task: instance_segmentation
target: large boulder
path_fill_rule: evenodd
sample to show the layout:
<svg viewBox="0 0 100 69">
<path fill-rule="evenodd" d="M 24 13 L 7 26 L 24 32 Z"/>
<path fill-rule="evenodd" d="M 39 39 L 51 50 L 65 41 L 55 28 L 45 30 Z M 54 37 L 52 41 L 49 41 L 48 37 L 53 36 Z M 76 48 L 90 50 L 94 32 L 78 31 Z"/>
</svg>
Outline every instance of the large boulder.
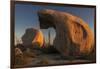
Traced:
<svg viewBox="0 0 100 69">
<path fill-rule="evenodd" d="M 33 46 L 31 47 L 39 46 L 41 46 L 39 47 L 43 46 L 43 42 L 44 40 L 43 35 L 41 31 L 33 28 L 29 28 L 27 29 L 26 29 L 25 33 L 22 37 L 23 46 L 28 47 Z"/>
<path fill-rule="evenodd" d="M 77 56 L 82 55 L 86 55 L 90 54 L 94 47 L 94 35 L 89 26 L 88 23 L 85 22 L 80 18 L 71 14 L 64 12 L 57 11 L 55 10 L 46 9 L 44 10 L 40 10 L 38 13 L 40 24 L 40 28 L 45 29 L 49 28 L 50 27 L 54 27 L 56 31 L 56 36 L 54 41 L 54 45 L 57 50 L 64 56 L 74 56 L 72 55 L 76 56 L 75 55 Z"/>
</svg>

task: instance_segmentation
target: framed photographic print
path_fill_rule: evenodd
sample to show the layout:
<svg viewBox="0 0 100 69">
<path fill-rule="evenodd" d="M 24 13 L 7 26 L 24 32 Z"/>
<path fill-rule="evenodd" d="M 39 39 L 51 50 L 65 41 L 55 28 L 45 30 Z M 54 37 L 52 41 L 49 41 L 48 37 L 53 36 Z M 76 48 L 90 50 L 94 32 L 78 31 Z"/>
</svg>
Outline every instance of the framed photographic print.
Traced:
<svg viewBox="0 0 100 69">
<path fill-rule="evenodd" d="M 85 5 L 69 4 L 51 3 L 27 1 L 11 1 L 11 68 L 19 68 L 36 67 L 49 66 L 64 65 L 83 64 L 96 63 L 96 6 L 94 5 Z"/>
</svg>

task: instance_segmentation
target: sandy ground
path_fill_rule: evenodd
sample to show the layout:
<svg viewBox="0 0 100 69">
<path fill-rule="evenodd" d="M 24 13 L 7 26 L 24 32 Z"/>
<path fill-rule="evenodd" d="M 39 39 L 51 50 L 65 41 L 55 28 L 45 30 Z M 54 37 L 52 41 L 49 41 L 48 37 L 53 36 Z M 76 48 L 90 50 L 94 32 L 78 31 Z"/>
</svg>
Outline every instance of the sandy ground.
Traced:
<svg viewBox="0 0 100 69">
<path fill-rule="evenodd" d="M 69 64 L 80 63 L 90 63 L 95 61 L 83 59 L 70 59 L 70 60 L 66 58 L 64 58 L 58 53 L 44 53 L 38 50 L 39 51 L 35 50 L 32 50 L 35 52 L 24 52 L 24 59 L 23 57 L 24 63 L 25 64 L 16 64 L 15 67 L 34 67 L 41 66 L 54 65 L 67 64 L 65 65 Z M 23 61 L 22 61 L 22 62 L 23 62 Z"/>
</svg>

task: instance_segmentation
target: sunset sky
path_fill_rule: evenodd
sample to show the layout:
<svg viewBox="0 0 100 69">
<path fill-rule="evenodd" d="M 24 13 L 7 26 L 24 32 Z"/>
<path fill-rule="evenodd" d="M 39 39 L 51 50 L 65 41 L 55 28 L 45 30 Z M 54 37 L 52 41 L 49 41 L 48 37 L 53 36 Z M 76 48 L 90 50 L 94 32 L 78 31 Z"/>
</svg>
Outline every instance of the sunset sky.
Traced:
<svg viewBox="0 0 100 69">
<path fill-rule="evenodd" d="M 37 11 L 44 9 L 52 9 L 56 10 L 70 13 L 80 17 L 87 23 L 88 23 L 93 32 L 94 32 L 94 15 L 95 9 L 94 8 L 90 8 L 80 7 L 82 8 L 76 7 L 70 7 L 66 5 L 67 6 L 57 6 L 45 5 L 47 6 L 40 5 L 42 6 L 38 5 L 24 4 L 16 4 L 15 7 L 15 33 L 18 38 L 21 38 L 23 34 L 24 34 L 26 29 L 29 28 L 34 28 L 39 29 L 40 27 L 39 26 L 39 22 L 37 14 Z M 55 30 L 52 28 L 48 28 L 50 29 L 42 30 L 42 31 L 46 40 L 47 43 L 48 41 L 48 30 L 52 31 L 51 32 L 51 43 L 52 43 L 55 36 Z"/>
</svg>

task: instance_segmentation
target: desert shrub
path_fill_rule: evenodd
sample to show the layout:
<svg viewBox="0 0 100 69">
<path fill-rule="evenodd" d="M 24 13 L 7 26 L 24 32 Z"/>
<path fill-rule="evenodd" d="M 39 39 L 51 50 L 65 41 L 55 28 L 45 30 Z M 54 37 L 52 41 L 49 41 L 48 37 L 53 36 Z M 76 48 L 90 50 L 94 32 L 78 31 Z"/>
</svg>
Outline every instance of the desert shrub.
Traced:
<svg viewBox="0 0 100 69">
<path fill-rule="evenodd" d="M 23 44 L 18 44 L 14 47 L 21 49 L 22 52 L 26 50 L 25 46 L 21 45 Z"/>
</svg>

